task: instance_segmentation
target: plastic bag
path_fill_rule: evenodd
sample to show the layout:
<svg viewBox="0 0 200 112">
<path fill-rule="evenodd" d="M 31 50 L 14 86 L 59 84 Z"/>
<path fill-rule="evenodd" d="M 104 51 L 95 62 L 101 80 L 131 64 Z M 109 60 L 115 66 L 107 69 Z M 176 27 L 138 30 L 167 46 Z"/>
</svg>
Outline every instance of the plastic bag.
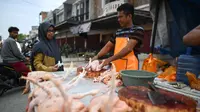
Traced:
<svg viewBox="0 0 200 112">
<path fill-rule="evenodd" d="M 190 86 L 192 89 L 195 89 L 200 91 L 200 79 L 197 78 L 195 74 L 188 72 L 187 71 L 186 75 L 188 78 Z"/>
<path fill-rule="evenodd" d="M 142 70 L 144 70 L 150 72 L 157 72 L 157 63 L 154 59 L 152 54 L 149 54 L 149 57 L 145 59 L 143 63 Z"/>
<path fill-rule="evenodd" d="M 168 67 L 170 68 L 164 69 L 166 70 L 157 77 L 160 78 L 167 80 L 168 82 L 172 82 L 176 81 L 176 67 L 172 66 Z"/>
<path fill-rule="evenodd" d="M 152 72 L 156 73 L 158 71 L 158 67 L 159 67 L 163 66 L 167 64 L 167 62 L 165 62 L 156 58 L 154 58 L 152 54 L 149 54 L 149 57 L 145 59 L 143 63 L 142 70 L 149 71 L 147 72 Z"/>
<path fill-rule="evenodd" d="M 149 57 L 145 59 L 143 63 L 142 70 L 148 71 L 151 72 L 157 72 L 157 63 L 156 65 L 157 62 L 153 59 L 153 55 L 151 54 L 149 54 Z"/>
</svg>

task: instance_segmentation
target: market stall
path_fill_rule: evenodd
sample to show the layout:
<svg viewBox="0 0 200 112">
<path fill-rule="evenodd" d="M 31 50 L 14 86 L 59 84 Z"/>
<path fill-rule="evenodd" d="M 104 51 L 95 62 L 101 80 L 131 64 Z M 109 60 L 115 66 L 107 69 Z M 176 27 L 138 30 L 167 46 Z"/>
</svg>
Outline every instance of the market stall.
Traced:
<svg viewBox="0 0 200 112">
<path fill-rule="evenodd" d="M 182 0 L 151 0 L 150 2 L 151 12 L 154 23 L 151 45 L 151 51 L 153 54 L 156 47 L 159 50 L 161 54 L 165 54 L 170 55 L 175 58 L 177 58 L 176 65 L 164 69 L 160 72 L 156 71 L 159 76 L 155 78 L 154 83 L 157 88 L 161 88 L 165 90 L 191 97 L 199 102 L 200 98 L 199 93 L 200 95 L 199 88 L 199 76 L 200 70 L 199 61 L 200 57 L 198 55 L 200 50 L 199 46 L 188 46 L 184 45 L 183 40 L 184 35 L 185 35 L 193 29 L 200 24 L 198 10 L 200 10 L 200 2 L 197 0 L 184 1 Z"/>
<path fill-rule="evenodd" d="M 26 80 L 30 82 L 31 92 L 29 96 L 28 110 L 31 111 L 34 107 L 36 112 L 42 112 L 47 111 L 51 112 L 58 111 L 86 112 L 131 112 L 194 112 L 199 111 L 200 95 L 198 74 L 186 73 L 189 71 L 184 71 L 183 76 L 178 77 L 184 77 L 184 80 L 177 80 L 178 67 L 170 65 L 170 64 L 161 60 L 154 58 L 153 53 L 154 53 L 154 49 L 157 43 L 155 43 L 156 37 L 157 28 L 160 30 L 164 28 L 159 22 L 159 13 L 162 5 L 167 6 L 167 5 L 172 5 L 172 0 L 161 2 L 161 0 L 155 0 L 156 5 L 154 19 L 154 26 L 152 42 L 152 48 L 151 53 L 148 58 L 144 60 L 142 71 L 135 71 L 127 70 L 117 73 L 115 67 L 112 65 L 107 66 L 102 69 L 98 68 L 101 64 L 98 60 L 92 61 L 90 59 L 89 63 L 81 67 L 75 67 L 77 68 L 70 67 L 64 72 L 47 73 L 45 72 L 31 72 Z M 181 32 L 179 36 L 181 36 L 194 26 L 190 26 L 184 33 L 177 27 L 181 24 L 176 24 L 177 20 L 175 16 L 175 20 L 170 25 L 165 27 L 171 31 L 175 28 L 177 30 L 169 33 L 166 38 L 160 39 L 163 47 L 170 46 L 172 52 L 168 51 L 171 56 L 176 57 L 185 51 L 186 47 L 180 42 L 181 38 L 176 38 L 175 42 L 171 41 L 168 37 L 177 37 L 177 32 Z M 161 37 L 163 32 L 159 31 L 158 35 Z M 179 47 L 174 47 L 176 42 Z M 170 22 L 167 19 L 166 22 Z M 167 43 L 162 43 L 163 42 L 169 42 Z M 173 13 L 172 6 L 171 7 Z"/>
<path fill-rule="evenodd" d="M 31 92 L 28 99 L 28 104 L 27 108 L 29 112 L 33 110 L 33 107 L 36 112 L 53 111 L 51 112 L 57 111 L 61 111 L 63 106 L 64 109 L 65 107 L 65 103 L 68 103 L 67 104 L 66 108 L 70 108 L 71 106 L 72 112 L 77 112 L 81 111 L 86 112 L 83 110 L 87 109 L 87 111 L 95 109 L 100 110 L 95 106 L 98 105 L 94 102 L 101 100 L 101 96 L 104 101 L 99 105 L 103 108 L 105 104 L 109 103 L 110 96 L 114 98 L 114 102 L 122 104 L 125 107 L 121 109 L 126 111 L 126 110 L 130 109 L 126 103 L 118 99 L 117 94 L 116 94 L 119 88 L 115 88 L 114 84 L 112 83 L 108 86 L 102 83 L 96 82 L 98 80 L 86 78 L 87 76 L 91 77 L 91 73 L 84 71 L 86 70 L 83 69 L 87 67 L 80 67 L 84 70 L 80 71 L 76 69 L 78 68 L 74 68 L 70 67 L 65 71 L 67 72 L 59 72 L 51 73 L 39 71 L 29 73 L 28 77 L 21 77 L 27 80 L 30 85 L 31 91 Z M 110 72 L 111 76 L 112 74 L 112 69 L 103 73 L 106 73 Z M 120 107 L 114 106 L 113 108 L 117 110 Z M 115 75 L 113 75 L 113 80 L 115 80 Z M 61 105 L 55 105 L 59 103 Z"/>
<path fill-rule="evenodd" d="M 111 105 L 112 112 L 124 112 L 128 111 L 133 112 L 153 112 L 159 110 L 159 112 L 165 112 L 169 111 L 176 112 L 177 110 L 181 110 L 185 112 L 196 112 L 196 105 L 195 100 L 185 96 L 173 93 L 177 91 L 170 92 L 162 90 L 159 90 L 160 93 L 165 95 L 165 97 L 168 100 L 164 103 L 159 104 L 153 104 L 152 100 L 148 95 L 152 90 L 144 86 L 134 85 L 135 83 L 129 81 L 132 85 L 127 84 L 128 80 L 122 77 L 124 84 L 125 85 L 121 85 L 121 81 L 119 84 L 119 79 L 120 79 L 118 74 L 113 75 L 114 71 L 113 67 L 107 67 L 107 71 L 91 71 L 86 73 L 88 74 L 83 75 L 84 68 L 80 67 L 78 69 L 69 67 L 65 72 L 45 73 L 47 72 L 31 72 L 28 77 L 37 80 L 38 77 L 43 81 L 38 83 L 41 89 L 43 85 L 45 87 L 42 89 L 38 90 L 38 85 L 33 83 L 30 79 L 31 92 L 29 96 L 29 101 L 28 108 L 30 109 L 34 107 L 35 112 L 40 112 L 52 110 L 53 112 L 57 109 L 63 108 L 63 100 L 59 99 L 62 95 L 60 97 L 59 84 L 55 83 L 56 80 L 61 81 L 62 88 L 65 88 L 64 94 L 69 95 L 68 97 L 77 97 L 71 100 L 72 102 L 76 102 L 77 105 L 73 105 L 74 103 L 67 105 L 72 105 L 72 108 L 80 109 L 84 112 L 96 112 L 99 110 L 104 111 L 101 109 L 108 108 L 105 106 L 111 103 L 116 102 Z M 95 111 L 91 111 L 91 108 L 100 108 Z M 128 74 L 125 70 L 121 75 Z M 72 110 L 75 112 L 79 112 L 81 110 Z M 49 77 L 54 78 L 48 81 Z M 55 85 L 58 89 L 53 89 Z M 64 96 L 63 97 L 64 101 L 67 101 Z M 140 71 L 136 72 L 142 75 Z M 133 80 L 130 74 L 130 80 Z M 51 95 L 48 96 L 48 90 Z M 162 101 L 158 99 L 154 99 L 157 101 Z M 53 81 L 53 85 L 49 82 Z M 118 111 L 118 109 L 122 109 L 122 111 Z M 132 73 L 132 76 L 137 75 Z M 146 72 L 142 71 L 145 73 L 149 73 L 151 72 Z M 83 67 L 89 67 L 87 65 Z M 140 80 L 140 78 L 134 78 Z M 45 94 L 44 93 L 45 90 L 47 93 Z M 92 66 L 94 63 L 92 61 Z M 108 75 L 110 77 L 105 77 Z M 107 110 L 106 112 L 111 112 Z M 82 70 L 79 69 L 82 68 Z M 40 91 L 43 90 L 43 92 Z"/>
</svg>

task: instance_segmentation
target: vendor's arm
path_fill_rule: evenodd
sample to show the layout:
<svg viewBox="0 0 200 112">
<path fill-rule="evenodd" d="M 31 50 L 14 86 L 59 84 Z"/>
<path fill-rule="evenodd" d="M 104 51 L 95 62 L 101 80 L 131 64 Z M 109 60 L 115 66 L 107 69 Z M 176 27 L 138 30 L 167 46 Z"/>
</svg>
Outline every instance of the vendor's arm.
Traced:
<svg viewBox="0 0 200 112">
<path fill-rule="evenodd" d="M 105 55 L 109 52 L 110 52 L 110 49 L 111 51 L 114 47 L 114 44 L 110 41 L 108 42 L 107 43 L 100 51 L 97 55 L 98 57 L 99 58 Z"/>
<path fill-rule="evenodd" d="M 106 45 L 102 48 L 98 54 L 94 57 L 93 58 L 92 60 L 94 60 L 98 59 L 102 57 L 112 50 L 113 48 L 114 50 L 115 42 L 115 38 L 117 37 L 114 36 L 112 37 L 111 37 L 110 41 L 108 41 Z"/>
<path fill-rule="evenodd" d="M 198 26 L 190 32 L 184 36 L 183 41 L 186 45 L 193 46 L 200 46 L 200 25 Z"/>
<path fill-rule="evenodd" d="M 33 64 L 37 72 L 38 71 L 42 71 L 53 72 L 53 67 L 48 67 L 43 64 L 44 55 L 42 53 L 38 53 L 34 58 L 34 64 Z"/>
</svg>

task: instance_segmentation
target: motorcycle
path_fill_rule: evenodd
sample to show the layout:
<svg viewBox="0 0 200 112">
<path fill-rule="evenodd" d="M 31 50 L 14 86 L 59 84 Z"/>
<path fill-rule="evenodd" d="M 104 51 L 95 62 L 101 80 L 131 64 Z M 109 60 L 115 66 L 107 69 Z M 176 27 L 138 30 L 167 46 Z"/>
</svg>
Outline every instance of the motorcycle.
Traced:
<svg viewBox="0 0 200 112">
<path fill-rule="evenodd" d="M 21 75 L 21 73 L 15 71 L 14 68 L 9 65 L 4 63 L 0 63 L 0 96 L 1 96 L 6 92 L 11 89 L 22 86 L 26 85 L 25 84 L 25 80 L 20 79 Z"/>
<path fill-rule="evenodd" d="M 19 78 L 22 76 L 22 73 L 20 73 L 14 70 L 14 68 L 8 64 L 4 63 L 0 63 L 0 96 L 1 96 L 6 92 L 9 90 L 13 89 L 14 88 L 25 86 L 26 81 Z M 25 48 L 22 54 L 26 57 L 30 58 L 31 52 L 33 45 L 37 42 L 32 42 L 34 43 L 30 43 L 26 46 L 25 47 Z M 30 66 L 30 63 L 26 63 L 27 66 Z"/>
</svg>

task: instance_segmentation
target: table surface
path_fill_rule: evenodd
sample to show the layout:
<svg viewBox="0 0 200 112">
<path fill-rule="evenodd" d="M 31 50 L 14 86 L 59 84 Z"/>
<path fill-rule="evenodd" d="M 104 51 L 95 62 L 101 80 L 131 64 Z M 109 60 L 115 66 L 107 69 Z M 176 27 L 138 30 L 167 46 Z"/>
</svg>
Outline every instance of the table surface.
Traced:
<svg viewBox="0 0 200 112">
<path fill-rule="evenodd" d="M 200 112 L 200 91 L 194 90 L 187 86 L 181 89 L 177 89 L 173 87 L 169 84 L 167 82 L 163 82 L 155 79 L 154 82 L 156 87 L 162 89 L 172 92 L 173 92 L 184 95 L 190 97 L 194 99 L 198 102 L 197 108 L 197 112 Z"/>
<path fill-rule="evenodd" d="M 192 89 L 188 86 L 185 87 L 181 89 L 174 88 L 172 85 L 168 84 L 168 82 L 166 81 L 162 82 L 164 81 L 158 81 L 160 80 L 156 79 L 154 81 L 156 87 L 167 90 L 167 91 L 176 92 L 176 93 L 184 95 L 195 99 L 199 101 L 200 101 L 200 91 L 199 91 Z"/>
<path fill-rule="evenodd" d="M 78 84 L 67 92 L 69 94 L 83 93 L 96 89 L 101 89 L 101 92 L 95 96 L 97 96 L 105 93 L 106 91 L 107 86 L 105 84 L 101 83 L 94 83 L 92 79 L 89 79 L 85 78 L 81 80 Z M 199 104 L 200 103 L 200 99 L 199 95 L 195 96 L 190 94 L 190 93 L 187 94 L 183 92 L 179 89 L 174 89 L 160 85 L 157 83 L 156 87 L 164 89 L 169 91 L 174 92 L 185 95 L 191 97 L 192 97 L 198 100 Z M 76 76 L 76 69 L 75 69 L 71 71 L 69 76 L 66 79 L 63 84 L 63 85 L 70 81 L 70 80 Z M 89 105 L 90 101 L 93 97 L 94 96 L 88 96 L 80 100 L 86 105 Z M 62 76 L 62 75 L 66 74 L 66 71 L 62 71 L 64 72 L 51 72 L 54 74 L 58 76 Z M 119 89 L 123 88 L 124 87 L 120 87 L 116 88 L 116 94 Z M 31 88 L 31 92 L 34 88 L 35 87 L 31 84 L 30 83 Z"/>
<path fill-rule="evenodd" d="M 84 78 L 78 83 L 78 84 L 67 92 L 69 94 L 83 93 L 93 90 L 97 89 L 101 89 L 100 94 L 99 92 L 96 96 L 106 93 L 107 87 L 105 84 L 101 83 L 94 83 L 92 79 Z M 95 96 L 87 96 L 82 99 L 80 100 L 86 105 L 87 105 L 91 102 L 89 101 Z M 74 72 L 71 72 L 69 76 L 66 79 L 63 84 L 63 85 L 70 81 L 70 80 L 76 76 L 76 71 L 72 71 Z M 54 74 L 58 76 L 62 76 L 62 75 L 66 74 L 66 71 L 62 71 L 64 72 L 51 72 Z M 35 87 L 31 84 L 30 83 L 31 88 L 31 92 L 34 88 Z M 116 95 L 117 93 L 117 92 L 121 87 L 120 88 L 116 88 Z"/>
</svg>

